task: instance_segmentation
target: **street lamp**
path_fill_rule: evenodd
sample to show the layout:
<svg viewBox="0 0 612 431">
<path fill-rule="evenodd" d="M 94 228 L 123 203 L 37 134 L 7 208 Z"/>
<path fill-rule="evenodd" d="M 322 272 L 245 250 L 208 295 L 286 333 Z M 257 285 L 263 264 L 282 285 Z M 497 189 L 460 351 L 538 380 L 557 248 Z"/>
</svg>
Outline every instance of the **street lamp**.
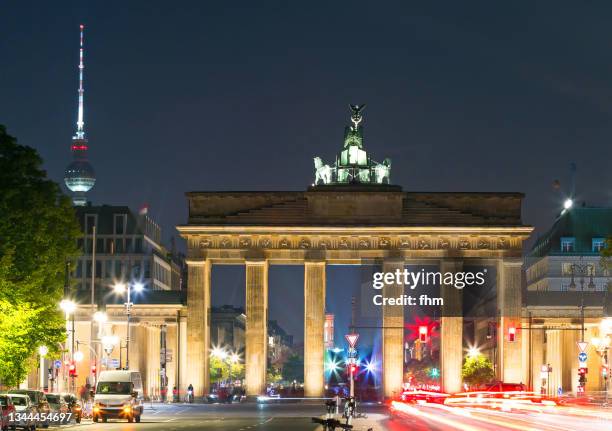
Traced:
<svg viewBox="0 0 612 431">
<path fill-rule="evenodd" d="M 74 352 L 75 330 L 74 314 L 76 309 L 76 303 L 69 299 L 63 299 L 60 303 L 60 308 L 64 311 L 66 319 L 67 334 L 67 342 L 70 346 L 70 364 L 72 365 L 73 358 Z M 75 376 L 71 375 L 70 387 L 70 391 L 73 392 L 75 388 L 74 387 L 74 377 Z M 68 329 L 71 314 L 72 316 L 72 324 L 71 329 Z"/>
<path fill-rule="evenodd" d="M 82 352 L 81 351 L 77 351 L 76 353 L 75 351 L 73 356 L 75 361 L 77 362 L 81 362 L 83 360 L 84 356 Z"/>
<path fill-rule="evenodd" d="M 140 292 L 144 290 L 144 286 L 142 282 L 128 283 L 124 283 L 118 282 L 113 287 L 114 291 L 118 294 L 122 294 L 127 292 L 127 301 L 125 304 L 127 314 L 126 343 L 126 365 L 125 369 L 129 369 L 129 355 L 130 333 L 130 323 L 131 309 L 133 305 L 131 301 L 131 295 L 132 287 L 136 292 Z"/>
<path fill-rule="evenodd" d="M 470 346 L 472 347 L 469 347 L 467 355 L 468 358 L 475 358 L 479 356 L 480 354 L 480 350 L 479 348 L 475 346 Z"/>
<path fill-rule="evenodd" d="M 102 344 L 104 350 L 107 355 L 107 368 L 108 366 L 109 360 L 114 348 L 119 342 L 119 338 L 115 335 L 106 335 L 108 336 L 103 336 L 101 340 Z"/>
<path fill-rule="evenodd" d="M 40 357 L 40 379 L 39 377 L 40 385 L 40 390 L 43 391 L 44 389 L 44 359 L 48 352 L 48 350 L 47 346 L 43 345 L 41 345 L 38 350 Z"/>
</svg>

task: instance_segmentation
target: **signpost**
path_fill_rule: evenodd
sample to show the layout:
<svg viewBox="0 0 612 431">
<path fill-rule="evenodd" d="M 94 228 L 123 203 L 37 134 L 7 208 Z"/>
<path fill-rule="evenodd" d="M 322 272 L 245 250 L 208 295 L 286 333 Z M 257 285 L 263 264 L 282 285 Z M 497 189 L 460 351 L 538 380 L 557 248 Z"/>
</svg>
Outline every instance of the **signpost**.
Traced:
<svg viewBox="0 0 612 431">
<path fill-rule="evenodd" d="M 580 363 L 586 363 L 588 358 L 586 353 L 584 352 L 580 352 L 578 355 L 578 359 Z"/>
<path fill-rule="evenodd" d="M 354 397 L 354 380 L 355 360 L 357 356 L 357 350 L 355 346 L 359 337 L 359 333 L 352 333 L 350 334 L 346 334 L 345 337 L 349 345 L 349 367 L 350 389 L 350 394 L 349 392 L 350 397 Z"/>
</svg>

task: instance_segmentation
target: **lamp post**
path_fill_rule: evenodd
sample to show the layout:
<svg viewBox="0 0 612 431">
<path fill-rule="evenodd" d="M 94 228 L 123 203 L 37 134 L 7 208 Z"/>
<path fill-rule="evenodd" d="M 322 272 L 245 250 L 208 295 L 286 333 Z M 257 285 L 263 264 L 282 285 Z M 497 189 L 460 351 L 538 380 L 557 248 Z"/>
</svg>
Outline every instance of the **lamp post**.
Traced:
<svg viewBox="0 0 612 431">
<path fill-rule="evenodd" d="M 114 289 L 116 293 L 122 294 L 127 292 L 127 301 L 125 304 L 127 316 L 126 341 L 126 365 L 125 369 L 129 369 L 129 356 L 130 334 L 130 323 L 131 309 L 133 305 L 131 301 L 131 291 L 133 287 L 136 292 L 140 292 L 144 289 L 144 285 L 139 282 L 134 283 L 118 283 L 114 285 Z"/>
<path fill-rule="evenodd" d="M 74 301 L 67 299 L 65 299 L 60 302 L 60 308 L 64 311 L 66 318 L 66 324 L 68 336 L 67 337 L 67 344 L 70 345 L 70 365 L 73 361 L 74 351 L 74 343 L 75 339 L 74 335 L 75 329 L 74 317 L 74 313 L 76 309 L 76 305 Z M 70 376 L 71 378 L 69 386 L 69 391 L 74 393 L 74 376 Z M 72 324 L 71 329 L 68 329 L 71 315 L 72 315 Z M 65 366 L 64 369 L 65 372 Z"/>
<path fill-rule="evenodd" d="M 572 264 L 570 267 L 571 281 L 569 286 L 571 290 L 576 290 L 575 276 L 578 275 L 581 289 L 581 301 L 580 305 L 581 321 L 581 341 L 584 342 L 585 323 L 584 308 L 584 292 L 585 276 L 589 277 L 588 289 L 592 290 L 596 289 L 593 280 L 593 264 L 582 263 L 582 257 L 580 257 L 581 262 Z"/>
<path fill-rule="evenodd" d="M 40 372 L 39 381 L 39 390 L 42 391 L 44 390 L 45 375 L 44 370 L 44 363 L 45 357 L 48 353 L 48 349 L 45 345 L 41 345 L 38 350 L 40 358 L 40 369 L 39 374 Z"/>
<path fill-rule="evenodd" d="M 589 281 L 588 288 L 593 291 L 595 287 L 593 280 L 593 265 L 582 263 L 582 256 L 580 259 L 580 263 L 575 263 L 570 266 L 571 281 L 569 286 L 571 290 L 576 290 L 575 276 L 578 275 L 579 277 L 581 292 L 580 298 L 581 300 L 580 305 L 581 327 L 581 342 L 584 342 L 585 325 L 584 304 L 584 292 L 585 276 L 589 276 Z M 581 376 L 579 386 L 579 393 L 583 395 L 585 394 L 585 384 Z"/>
</svg>

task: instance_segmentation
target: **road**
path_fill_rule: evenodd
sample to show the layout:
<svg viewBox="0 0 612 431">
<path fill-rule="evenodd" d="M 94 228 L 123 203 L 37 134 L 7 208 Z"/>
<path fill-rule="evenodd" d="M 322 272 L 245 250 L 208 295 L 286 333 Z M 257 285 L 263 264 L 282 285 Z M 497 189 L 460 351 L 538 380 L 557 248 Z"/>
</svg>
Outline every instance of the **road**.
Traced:
<svg viewBox="0 0 612 431">
<path fill-rule="evenodd" d="M 356 431 L 366 431 L 369 427 L 376 431 L 426 431 L 430 430 L 487 431 L 499 430 L 538 431 L 601 431 L 612 429 L 612 409 L 598 409 L 552 406 L 548 407 L 524 408 L 503 411 L 473 407 L 452 407 L 436 404 L 396 404 L 393 409 L 376 405 L 362 406 L 368 419 L 358 419 L 354 422 Z M 147 405 L 141 424 L 112 421 L 106 423 L 93 423 L 86 421 L 82 424 L 63 428 L 108 431 L 166 430 L 171 431 L 204 430 L 217 431 L 272 431 L 303 430 L 320 431 L 321 427 L 311 422 L 311 417 L 320 416 L 324 410 L 323 406 L 308 404 L 276 404 L 262 405 L 247 403 L 228 405 L 163 405 L 157 404 Z"/>
</svg>

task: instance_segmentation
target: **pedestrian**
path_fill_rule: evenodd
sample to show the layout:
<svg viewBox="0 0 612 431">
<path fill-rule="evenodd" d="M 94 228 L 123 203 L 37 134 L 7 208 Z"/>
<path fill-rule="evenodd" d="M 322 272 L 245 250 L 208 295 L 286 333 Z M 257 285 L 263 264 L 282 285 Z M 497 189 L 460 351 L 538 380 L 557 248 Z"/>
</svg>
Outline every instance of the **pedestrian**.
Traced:
<svg viewBox="0 0 612 431">
<path fill-rule="evenodd" d="M 176 386 L 174 386 L 172 391 L 173 395 L 173 402 L 175 402 L 175 403 L 179 401 L 179 397 L 178 390 Z"/>
<path fill-rule="evenodd" d="M 193 403 L 194 399 L 194 389 L 192 384 L 190 383 L 188 387 L 188 401 L 189 403 Z"/>
</svg>

